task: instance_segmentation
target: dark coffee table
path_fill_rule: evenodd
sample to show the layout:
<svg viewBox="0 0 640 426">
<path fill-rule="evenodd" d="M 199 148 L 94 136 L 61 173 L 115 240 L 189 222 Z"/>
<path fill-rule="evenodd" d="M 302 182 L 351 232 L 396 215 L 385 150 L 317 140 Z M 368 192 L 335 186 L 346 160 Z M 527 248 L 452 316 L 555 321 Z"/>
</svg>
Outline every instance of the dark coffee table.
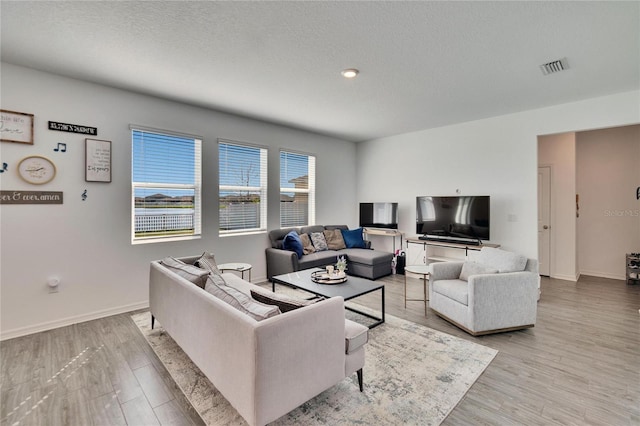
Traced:
<svg viewBox="0 0 640 426">
<path fill-rule="evenodd" d="M 371 280 L 353 276 L 349 276 L 346 282 L 339 284 L 322 284 L 316 283 L 311 280 L 311 273 L 322 270 L 318 268 L 314 268 L 272 277 L 272 289 L 275 293 L 275 283 L 303 290 L 312 294 L 329 298 L 340 296 L 346 301 L 353 299 L 378 290 L 381 290 L 381 317 L 377 317 L 368 313 L 349 307 L 345 306 L 346 309 L 377 321 L 368 326 L 371 329 L 385 322 L 385 300 L 384 285 Z"/>
</svg>

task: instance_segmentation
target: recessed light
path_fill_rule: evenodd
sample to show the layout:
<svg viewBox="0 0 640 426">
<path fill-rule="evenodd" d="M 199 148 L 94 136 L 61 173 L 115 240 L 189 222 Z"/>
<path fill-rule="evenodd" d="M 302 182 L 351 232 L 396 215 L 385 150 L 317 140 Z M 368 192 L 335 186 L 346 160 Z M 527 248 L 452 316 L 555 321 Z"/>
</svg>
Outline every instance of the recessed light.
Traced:
<svg viewBox="0 0 640 426">
<path fill-rule="evenodd" d="M 346 69 L 341 72 L 342 75 L 346 78 L 350 79 L 354 78 L 359 74 L 359 70 L 354 68 L 350 68 L 352 69 Z"/>
</svg>

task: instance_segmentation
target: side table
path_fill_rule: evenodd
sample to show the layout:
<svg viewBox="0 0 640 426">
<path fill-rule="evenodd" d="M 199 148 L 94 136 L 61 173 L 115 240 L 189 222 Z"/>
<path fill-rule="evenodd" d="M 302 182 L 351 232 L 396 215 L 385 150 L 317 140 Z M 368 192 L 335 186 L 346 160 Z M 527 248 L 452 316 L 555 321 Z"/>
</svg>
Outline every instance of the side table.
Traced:
<svg viewBox="0 0 640 426">
<path fill-rule="evenodd" d="M 419 301 L 424 302 L 425 312 L 425 317 L 427 314 L 427 301 L 429 300 L 427 296 L 427 282 L 429 274 L 429 265 L 409 265 L 405 266 L 404 283 L 404 287 L 405 309 L 406 307 L 407 301 Z M 407 273 L 422 275 L 423 284 L 424 298 L 422 299 L 407 299 Z"/>
<path fill-rule="evenodd" d="M 244 279 L 244 273 L 248 271 L 248 275 L 249 277 L 248 281 L 251 282 L 251 273 L 252 265 L 247 263 L 226 263 L 222 264 L 218 264 L 217 267 L 221 272 L 230 271 L 241 272 L 241 278 Z"/>
</svg>

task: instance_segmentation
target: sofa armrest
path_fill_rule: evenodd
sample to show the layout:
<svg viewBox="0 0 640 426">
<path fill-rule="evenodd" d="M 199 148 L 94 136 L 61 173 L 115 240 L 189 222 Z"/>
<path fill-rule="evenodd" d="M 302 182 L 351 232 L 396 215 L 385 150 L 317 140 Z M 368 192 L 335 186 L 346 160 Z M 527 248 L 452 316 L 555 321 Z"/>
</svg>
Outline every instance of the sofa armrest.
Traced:
<svg viewBox="0 0 640 426">
<path fill-rule="evenodd" d="M 458 279 L 462 270 L 463 262 L 438 262 L 430 264 L 430 282 L 442 280 Z"/>
<path fill-rule="evenodd" d="M 256 424 L 264 424 L 271 422 L 342 380 L 345 376 L 345 335 L 344 302 L 342 298 L 335 297 L 260 322 L 256 328 Z"/>
<path fill-rule="evenodd" d="M 537 301 L 538 291 L 537 287 L 538 277 L 537 273 L 521 272 L 475 275 L 469 277 L 469 298 L 468 305 L 471 309 L 474 323 L 478 329 L 491 329 L 507 327 L 512 323 L 516 325 L 535 324 L 537 312 Z"/>
<path fill-rule="evenodd" d="M 267 267 L 267 276 L 268 280 L 271 280 L 273 276 L 294 272 L 299 270 L 299 266 L 297 254 L 295 252 L 273 248 L 265 248 Z"/>
</svg>

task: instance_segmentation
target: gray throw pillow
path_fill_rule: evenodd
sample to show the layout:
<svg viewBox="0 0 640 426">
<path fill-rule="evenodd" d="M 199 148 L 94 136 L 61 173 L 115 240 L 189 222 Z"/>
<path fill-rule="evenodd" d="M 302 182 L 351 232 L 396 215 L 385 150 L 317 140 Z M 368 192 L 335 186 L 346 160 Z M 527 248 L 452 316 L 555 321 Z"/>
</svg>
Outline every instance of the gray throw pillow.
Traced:
<svg viewBox="0 0 640 426">
<path fill-rule="evenodd" d="M 204 252 L 201 257 L 194 262 L 194 265 L 203 269 L 219 274 L 221 273 L 218 268 L 215 259 L 215 257 L 212 253 Z"/>
<path fill-rule="evenodd" d="M 277 306 L 263 304 L 253 299 L 247 295 L 232 287 L 228 286 L 217 286 L 211 278 L 206 281 L 205 290 L 209 293 L 225 302 L 254 319 L 258 321 L 272 317 L 281 313 Z"/>
<path fill-rule="evenodd" d="M 323 232 L 315 232 L 311 233 L 311 239 L 314 247 L 317 252 L 324 251 L 328 250 L 327 243 L 324 236 Z"/>
<path fill-rule="evenodd" d="M 209 271 L 197 267 L 193 265 L 187 264 L 179 260 L 172 257 L 167 257 L 161 261 L 162 265 L 173 272 L 204 289 Z"/>
<path fill-rule="evenodd" d="M 464 281 L 468 281 L 468 278 L 473 275 L 489 274 L 493 274 L 498 273 L 497 269 L 475 262 L 465 261 L 462 268 L 459 278 Z"/>
</svg>

